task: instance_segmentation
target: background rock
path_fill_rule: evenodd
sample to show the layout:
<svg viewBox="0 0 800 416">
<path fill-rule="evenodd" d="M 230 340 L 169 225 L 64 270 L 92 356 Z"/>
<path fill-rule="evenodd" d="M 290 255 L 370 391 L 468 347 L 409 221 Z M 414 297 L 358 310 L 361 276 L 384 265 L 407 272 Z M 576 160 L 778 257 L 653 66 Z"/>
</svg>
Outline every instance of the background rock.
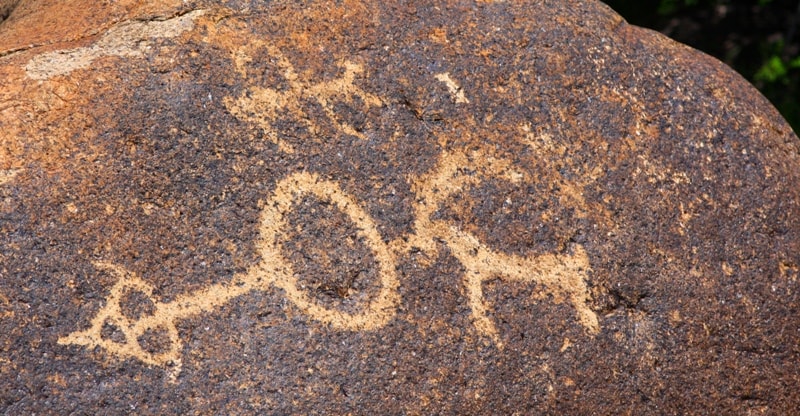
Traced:
<svg viewBox="0 0 800 416">
<path fill-rule="evenodd" d="M 735 73 L 711 58 L 650 31 L 633 27 L 598 2 L 437 2 L 389 3 L 129 2 L 90 7 L 84 2 L 21 1 L 0 26 L 0 317 L 0 407 L 7 413 L 118 413 L 585 414 L 790 413 L 798 407 L 798 278 L 800 259 L 798 139 L 769 103 Z"/>
</svg>

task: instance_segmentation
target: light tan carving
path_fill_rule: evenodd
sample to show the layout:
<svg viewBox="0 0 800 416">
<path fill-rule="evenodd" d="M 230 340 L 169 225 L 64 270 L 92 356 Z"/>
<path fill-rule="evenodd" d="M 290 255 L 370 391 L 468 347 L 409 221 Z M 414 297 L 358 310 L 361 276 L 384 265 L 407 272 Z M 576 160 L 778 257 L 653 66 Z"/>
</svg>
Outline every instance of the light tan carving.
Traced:
<svg viewBox="0 0 800 416">
<path fill-rule="evenodd" d="M 479 184 L 483 178 L 500 175 L 509 182 L 517 182 L 525 177 L 514 169 L 509 162 L 495 158 L 482 152 L 474 152 L 471 156 L 461 153 L 445 153 L 434 170 L 421 178 L 411 181 L 418 201 L 415 205 L 415 233 L 404 243 L 406 250 L 416 247 L 435 255 L 437 240 L 445 240 L 452 254 L 467 268 L 464 280 L 475 326 L 479 332 L 492 338 L 499 348 L 503 346 L 495 327 L 487 315 L 489 308 L 483 299 L 482 282 L 498 277 L 521 281 L 534 282 L 543 285 L 557 303 L 568 299 L 577 311 L 579 322 L 591 333 L 599 333 L 599 323 L 596 315 L 586 303 L 591 299 L 585 281 L 590 265 L 585 252 L 581 246 L 576 246 L 572 255 L 546 255 L 535 257 L 523 257 L 496 252 L 480 242 L 476 237 L 440 221 L 431 221 L 431 216 L 449 196 L 463 192 L 467 186 Z M 478 170 L 478 175 L 470 173 L 474 169 Z"/>
<path fill-rule="evenodd" d="M 543 285 L 556 302 L 569 301 L 576 310 L 579 322 L 592 334 L 599 332 L 598 318 L 586 303 L 591 299 L 584 279 L 591 267 L 582 246 L 575 246 L 573 254 L 526 257 L 501 253 L 490 249 L 475 237 L 444 222 L 431 220 L 431 216 L 449 196 L 464 191 L 467 186 L 479 184 L 484 177 L 501 174 L 508 181 L 519 181 L 523 176 L 506 161 L 494 158 L 481 152 L 475 152 L 468 156 L 462 153 L 445 153 L 434 170 L 420 178 L 412 178 L 412 188 L 416 195 L 414 233 L 385 245 L 373 220 L 354 198 L 346 193 L 334 182 L 322 179 L 317 174 L 302 172 L 290 175 L 279 182 L 263 210 L 260 228 L 261 240 L 256 244 L 263 260 L 243 274 L 235 275 L 230 283 L 213 285 L 194 293 L 184 295 L 169 303 L 159 303 L 152 299 L 153 287 L 120 266 L 106 263 L 94 263 L 97 267 L 113 273 L 119 279 L 107 298 L 106 304 L 92 320 L 90 328 L 61 338 L 58 343 L 100 347 L 122 358 L 135 358 L 152 365 L 172 364 L 180 367 L 181 344 L 174 321 L 213 309 L 252 290 L 268 290 L 273 286 L 281 289 L 286 297 L 311 318 L 342 330 L 373 330 L 382 327 L 392 319 L 400 302 L 399 285 L 395 269 L 398 256 L 414 249 L 422 250 L 432 256 L 438 252 L 436 241 L 444 241 L 450 251 L 465 267 L 464 283 L 475 327 L 480 334 L 490 337 L 500 349 L 503 344 L 495 327 L 488 315 L 490 310 L 483 297 L 482 283 L 497 277 Z M 288 227 L 284 218 L 292 210 L 292 202 L 307 193 L 332 203 L 356 224 L 361 235 L 373 251 L 379 268 L 380 292 L 356 313 L 348 313 L 321 305 L 299 287 L 297 278 L 290 264 L 281 253 L 281 238 Z M 120 305 L 122 295 L 127 290 L 136 290 L 154 302 L 156 311 L 151 315 L 134 320 L 123 316 Z M 139 340 L 148 330 L 163 330 L 168 334 L 170 345 L 168 350 L 155 354 L 142 349 Z M 103 338 L 102 332 L 104 325 L 111 325 L 124 333 L 124 342 Z M 477 169 L 478 174 L 466 173 Z"/>
<path fill-rule="evenodd" d="M 395 270 L 395 262 L 396 256 L 382 240 L 372 219 L 359 205 L 357 201 L 343 192 L 335 182 L 322 180 L 315 174 L 303 172 L 295 174 L 280 182 L 271 199 L 264 208 L 261 224 L 261 236 L 262 240 L 258 246 L 263 258 L 262 263 L 244 278 L 243 283 L 264 276 L 272 283 L 283 290 L 286 296 L 296 305 L 314 319 L 330 324 L 339 329 L 356 330 L 370 330 L 383 326 L 392 318 L 399 303 L 398 282 Z M 381 287 L 380 293 L 360 313 L 350 314 L 333 309 L 328 309 L 314 301 L 297 286 L 297 279 L 288 263 L 280 253 L 280 244 L 278 239 L 288 227 L 283 218 L 291 209 L 292 200 L 308 193 L 333 203 L 355 223 L 361 235 L 372 249 L 378 264 Z"/>
<path fill-rule="evenodd" d="M 364 331 L 382 328 L 394 318 L 400 302 L 397 260 L 413 250 L 422 251 L 433 259 L 443 247 L 465 267 L 463 281 L 476 332 L 492 340 L 498 348 L 503 348 L 502 340 L 490 316 L 492 308 L 483 296 L 483 283 L 494 278 L 538 284 L 556 302 L 569 302 L 576 311 L 577 320 L 591 335 L 600 330 L 597 316 L 588 305 L 590 296 L 586 281 L 590 265 L 585 249 L 580 245 L 574 245 L 569 253 L 525 257 L 492 250 L 475 236 L 442 220 L 434 220 L 434 215 L 452 196 L 466 192 L 486 179 L 493 177 L 516 183 L 528 179 L 508 161 L 484 150 L 458 151 L 443 150 L 435 167 L 424 175 L 407 177 L 415 197 L 413 205 L 414 217 L 413 231 L 388 243 L 384 242 L 373 219 L 358 200 L 348 194 L 335 182 L 305 171 L 288 175 L 277 182 L 262 211 L 257 248 L 262 260 L 242 274 L 234 275 L 230 283 L 213 285 L 165 303 L 153 299 L 153 287 L 119 265 L 99 262 L 95 266 L 115 275 L 118 280 L 107 297 L 106 303 L 91 321 L 90 327 L 59 339 L 59 343 L 101 348 L 120 358 L 134 358 L 151 365 L 171 365 L 179 372 L 183 346 L 175 325 L 177 320 L 213 310 L 234 298 L 256 290 L 266 291 L 277 289 L 308 317 L 339 330 Z M 350 218 L 373 253 L 377 264 L 380 290 L 367 298 L 356 312 L 347 312 L 321 304 L 302 287 L 290 263 L 282 254 L 282 241 L 289 226 L 285 218 L 294 207 L 293 203 L 306 195 L 311 195 L 334 206 Z M 283 150 L 292 151 L 291 146 L 283 142 L 271 125 L 280 110 L 303 116 L 298 97 L 309 97 L 318 101 L 340 133 L 358 135 L 352 128 L 336 119 L 331 102 L 335 98 L 360 96 L 366 107 L 380 105 L 380 99 L 353 85 L 355 75 L 362 72 L 361 66 L 346 62 L 344 75 L 334 80 L 312 84 L 301 81 L 289 62 L 278 53 L 269 49 L 278 59 L 290 88 L 285 91 L 254 87 L 250 94 L 225 102 L 233 113 L 264 128 Z M 120 304 L 126 291 L 137 291 L 155 305 L 151 314 L 133 319 L 124 315 Z M 143 348 L 141 339 L 149 331 L 160 331 L 168 338 L 169 348 L 153 353 Z M 567 189 L 567 200 L 585 210 L 582 194 L 575 189 Z M 122 337 L 103 336 L 103 328 L 121 331 Z M 237 59 L 242 71 L 246 55 L 240 54 Z M 446 138 L 440 137 L 441 148 L 446 149 Z M 455 84 L 447 77 L 441 77 L 443 82 Z M 307 121 L 311 129 L 315 128 L 313 121 Z"/>
<path fill-rule="evenodd" d="M 91 347 L 98 346 L 121 358 L 134 358 L 151 365 L 171 364 L 180 368 L 182 346 L 174 321 L 215 309 L 234 298 L 254 290 L 269 290 L 271 285 L 281 288 L 292 302 L 312 318 L 344 330 L 370 330 L 385 325 L 393 316 L 399 301 L 398 289 L 399 285 L 395 271 L 395 256 L 382 241 L 373 221 L 351 196 L 346 194 L 333 182 L 321 180 L 317 175 L 302 172 L 290 176 L 279 182 L 262 215 L 258 248 L 262 256 L 262 262 L 251 268 L 247 273 L 235 275 L 231 283 L 212 285 L 197 292 L 181 296 L 169 303 L 157 302 L 153 297 L 153 288 L 134 274 L 117 265 L 99 262 L 95 266 L 113 273 L 118 279 L 107 298 L 105 305 L 92 320 L 90 329 L 75 332 L 58 340 L 59 344 L 73 344 Z M 297 280 L 289 262 L 280 254 L 281 244 L 278 239 L 286 228 L 284 217 L 291 209 L 292 200 L 304 194 L 312 194 L 333 204 L 351 218 L 359 228 L 359 232 L 373 250 L 378 263 L 381 286 L 380 292 L 361 312 L 351 314 L 325 307 L 314 301 L 297 286 Z M 121 306 L 122 296 L 127 291 L 137 291 L 153 302 L 156 308 L 153 314 L 133 320 L 123 314 Z M 140 338 L 149 330 L 166 330 L 170 344 L 169 350 L 153 354 L 142 348 Z M 122 332 L 124 339 L 119 341 L 103 337 L 102 332 L 107 324 Z"/>
<path fill-rule="evenodd" d="M 447 87 L 456 104 L 468 104 L 470 101 L 467 99 L 463 90 L 456 82 L 451 79 L 449 73 L 442 73 L 436 75 L 436 79 L 444 83 Z"/>
<path fill-rule="evenodd" d="M 169 363 L 180 364 L 180 341 L 173 319 L 180 316 L 188 316 L 198 308 L 182 298 L 168 304 L 156 304 L 155 314 L 135 320 L 128 318 L 122 313 L 121 302 L 126 291 L 137 291 L 152 299 L 153 287 L 132 273 L 117 265 L 96 261 L 95 267 L 105 270 L 115 275 L 118 279 L 106 299 L 106 304 L 92 319 L 92 326 L 84 331 L 78 331 L 60 339 L 58 344 L 73 344 L 91 347 L 99 346 L 121 358 L 135 358 L 152 365 L 159 365 Z M 147 329 L 165 329 L 169 335 L 170 347 L 157 355 L 144 350 L 138 340 Z M 101 333 L 106 325 L 113 331 L 121 331 L 125 341 L 119 342 L 104 338 Z M 213 291 L 212 287 L 205 291 Z"/>
<path fill-rule="evenodd" d="M 304 121 L 313 134 L 319 134 L 320 128 L 303 110 L 302 98 L 311 98 L 318 102 L 325 112 L 331 123 L 342 133 L 365 139 L 365 135 L 346 123 L 339 120 L 334 111 L 334 104 L 337 100 L 353 105 L 355 97 L 359 97 L 363 103 L 363 111 L 367 111 L 372 107 L 379 107 L 383 104 L 380 98 L 363 90 L 354 83 L 356 75 L 364 73 L 361 65 L 348 61 L 344 62 L 344 73 L 340 78 L 314 83 L 302 79 L 293 66 L 277 49 L 262 43 L 256 44 L 267 49 L 272 56 L 276 58 L 289 88 L 283 92 L 272 88 L 252 87 L 236 100 L 226 99 L 225 104 L 229 111 L 240 119 L 259 125 L 282 151 L 290 154 L 294 151 L 293 147 L 280 137 L 280 133 L 272 127 L 272 122 L 282 113 L 286 112 Z M 250 60 L 244 52 L 234 53 L 238 71 L 245 73 L 244 64 Z"/>
</svg>

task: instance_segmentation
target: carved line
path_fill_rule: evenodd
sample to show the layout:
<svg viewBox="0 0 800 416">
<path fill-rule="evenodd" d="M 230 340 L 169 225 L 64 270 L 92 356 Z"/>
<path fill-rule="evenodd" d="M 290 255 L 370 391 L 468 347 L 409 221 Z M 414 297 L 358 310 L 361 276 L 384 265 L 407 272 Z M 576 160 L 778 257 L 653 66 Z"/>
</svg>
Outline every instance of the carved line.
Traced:
<svg viewBox="0 0 800 416">
<path fill-rule="evenodd" d="M 258 244 L 263 261 L 243 275 L 235 275 L 232 283 L 212 285 L 199 291 L 181 296 L 169 303 L 155 302 L 155 313 L 133 321 L 122 314 L 120 303 L 126 290 L 137 290 L 152 300 L 153 287 L 123 268 L 109 263 L 97 262 L 95 266 L 113 273 L 118 279 L 106 300 L 106 304 L 91 321 L 91 327 L 83 331 L 78 331 L 58 340 L 59 345 L 72 344 L 92 347 L 97 345 L 122 358 L 133 357 L 152 365 L 171 364 L 181 366 L 180 353 L 182 345 L 175 326 L 176 320 L 212 310 L 236 297 L 254 290 L 269 290 L 270 283 L 284 290 L 286 296 L 297 306 L 314 319 L 344 330 L 370 330 L 384 325 L 392 318 L 399 303 L 399 282 L 395 273 L 395 256 L 383 242 L 371 217 L 361 209 L 356 201 L 346 194 L 334 182 L 322 180 L 315 174 L 303 172 L 289 176 L 279 183 L 263 211 L 260 231 L 263 240 Z M 373 249 L 380 271 L 381 291 L 362 312 L 350 314 L 326 308 L 313 301 L 298 288 L 291 266 L 280 253 L 281 246 L 278 240 L 287 226 L 283 217 L 291 208 L 292 201 L 308 193 L 333 203 L 354 221 L 361 235 Z M 169 333 L 170 347 L 167 351 L 154 354 L 142 349 L 138 339 L 150 329 L 164 329 Z M 110 323 L 124 333 L 125 339 L 122 343 L 103 338 L 102 329 Z"/>
<path fill-rule="evenodd" d="M 469 157 L 461 153 L 445 153 L 437 167 L 429 175 L 412 182 L 412 190 L 416 193 L 418 201 L 415 205 L 415 233 L 409 240 L 408 245 L 419 247 L 431 255 L 435 255 L 437 239 L 444 239 L 452 254 L 466 267 L 465 283 L 474 323 L 479 332 L 492 338 L 499 348 L 503 347 L 495 326 L 488 317 L 489 308 L 484 305 L 482 289 L 483 282 L 499 276 L 519 281 L 534 282 L 544 285 L 558 302 L 566 297 L 578 312 L 580 323 L 592 334 L 599 333 L 599 324 L 596 314 L 586 305 L 590 298 L 584 279 L 590 268 L 589 260 L 581 246 L 576 246 L 574 255 L 546 255 L 529 258 L 496 252 L 481 243 L 472 235 L 442 222 L 431 222 L 430 217 L 449 196 L 462 192 L 470 185 L 478 185 L 481 177 L 487 177 L 501 173 L 503 178 L 514 183 L 523 178 L 522 174 L 514 170 L 510 163 L 476 151 Z M 476 175 L 463 170 L 468 167 L 478 170 Z"/>
<path fill-rule="evenodd" d="M 475 328 L 480 333 L 491 338 L 498 348 L 504 348 L 498 332 L 488 315 L 490 310 L 483 298 L 482 283 L 499 275 L 515 281 L 540 283 L 553 296 L 556 302 L 569 301 L 577 311 L 578 321 L 592 334 L 599 332 L 598 316 L 588 307 L 589 295 L 584 279 L 591 266 L 582 247 L 576 246 L 572 255 L 543 255 L 530 258 L 496 252 L 479 242 L 476 237 L 440 221 L 432 221 L 431 216 L 448 197 L 463 190 L 467 186 L 480 183 L 480 177 L 502 172 L 508 180 L 517 181 L 523 176 L 512 169 L 508 162 L 495 159 L 480 152 L 474 152 L 470 157 L 460 153 L 445 153 L 437 167 L 430 174 L 412 181 L 412 190 L 416 193 L 414 233 L 385 245 L 372 218 L 334 182 L 322 179 L 316 174 L 305 172 L 295 173 L 280 181 L 263 209 L 260 230 L 261 240 L 256 244 L 263 260 L 244 274 L 235 275 L 231 283 L 213 285 L 193 293 L 180 296 L 171 303 L 155 302 L 155 313 L 133 321 L 121 314 L 120 301 L 125 290 L 137 290 L 152 300 L 153 287 L 121 267 L 107 263 L 94 263 L 98 268 L 107 270 L 119 278 L 106 300 L 106 304 L 91 321 L 91 327 L 59 339 L 59 344 L 73 344 L 91 347 L 98 346 L 122 358 L 132 357 L 152 365 L 174 364 L 180 369 L 182 345 L 174 321 L 219 307 L 233 298 L 255 290 L 269 290 L 271 285 L 281 289 L 286 297 L 311 318 L 342 330 L 372 330 L 385 326 L 394 316 L 400 301 L 396 271 L 396 258 L 416 248 L 433 257 L 438 252 L 436 241 L 442 241 L 465 268 L 464 282 Z M 359 232 L 373 251 L 379 268 L 381 291 L 358 313 L 349 313 L 324 307 L 313 300 L 300 288 L 291 266 L 281 253 L 281 239 L 287 226 L 285 216 L 292 208 L 292 203 L 307 193 L 331 202 L 357 225 Z M 171 348 L 159 353 L 151 353 L 141 348 L 138 340 L 149 329 L 167 330 Z M 101 332 L 108 323 L 123 331 L 126 340 L 122 343 L 103 338 Z"/>
<path fill-rule="evenodd" d="M 272 126 L 272 121 L 278 118 L 282 112 L 288 112 L 304 122 L 313 134 L 319 134 L 321 128 L 303 111 L 300 99 L 309 98 L 318 102 L 331 122 L 340 132 L 366 140 L 366 136 L 347 123 L 341 122 L 335 114 L 332 102 L 343 98 L 349 104 L 353 104 L 357 95 L 362 99 L 365 113 L 372 107 L 379 107 L 384 104 L 380 98 L 363 90 L 354 83 L 356 75 L 364 72 L 361 65 L 348 61 L 344 62 L 344 74 L 340 77 L 327 81 L 312 83 L 302 80 L 291 63 L 274 47 L 259 42 L 255 44 L 266 48 L 271 55 L 276 58 L 289 87 L 285 92 L 270 88 L 253 87 L 236 100 L 226 99 L 225 104 L 229 111 L 240 119 L 257 124 L 266 132 L 270 140 L 279 146 L 280 150 L 286 153 L 294 153 L 294 148 L 280 137 L 277 131 Z M 249 59 L 241 52 L 236 54 L 235 61 L 240 72 L 245 73 L 245 64 Z"/>
<path fill-rule="evenodd" d="M 591 300 L 585 279 L 591 266 L 583 246 L 576 245 L 571 254 L 524 257 L 492 251 L 474 236 L 442 221 L 431 220 L 432 216 L 449 197 L 481 183 L 482 178 L 495 176 L 516 183 L 525 176 L 505 160 L 475 149 L 472 153 L 443 151 L 436 167 L 425 175 L 407 178 L 415 195 L 413 233 L 385 244 L 371 216 L 335 183 L 308 172 L 294 173 L 280 180 L 263 209 L 257 246 L 263 260 L 243 274 L 234 275 L 230 284 L 217 284 L 180 297 L 169 303 L 156 302 L 152 299 L 153 287 L 120 266 L 101 262 L 94 264 L 119 278 L 102 308 L 91 321 L 91 327 L 59 339 L 59 344 L 73 344 L 90 347 L 98 346 L 122 358 L 136 358 L 150 365 L 172 364 L 180 372 L 182 344 L 174 321 L 219 307 L 234 298 L 254 290 L 281 289 L 286 297 L 311 318 L 341 330 L 372 330 L 383 327 L 393 318 L 400 303 L 399 284 L 396 272 L 397 258 L 417 248 L 432 258 L 437 256 L 440 241 L 465 268 L 463 279 L 474 325 L 478 333 L 491 338 L 498 348 L 504 348 L 498 332 L 489 316 L 491 309 L 484 300 L 482 286 L 487 280 L 502 277 L 510 280 L 542 284 L 556 302 L 569 301 L 576 310 L 578 320 L 591 335 L 600 331 L 596 314 L 586 304 Z M 292 267 L 282 254 L 280 240 L 288 226 L 285 219 L 294 201 L 306 194 L 331 202 L 354 222 L 360 234 L 371 248 L 378 264 L 381 289 L 359 312 L 351 313 L 325 307 L 312 299 L 300 287 Z M 350 126 L 337 120 L 330 101 L 344 94 L 350 104 L 356 95 L 362 98 L 365 109 L 382 104 L 380 98 L 365 92 L 353 84 L 355 75 L 363 71 L 359 65 L 346 61 L 344 75 L 334 80 L 312 84 L 300 81 L 291 63 L 272 47 L 264 46 L 276 57 L 290 88 L 284 92 L 266 88 L 254 88 L 236 101 L 226 100 L 226 105 L 236 117 L 259 124 L 284 151 L 292 152 L 291 146 L 280 139 L 270 124 L 283 109 L 301 117 L 313 131 L 319 129 L 304 113 L 297 97 L 312 97 L 322 106 L 333 124 L 342 132 L 364 138 Z M 124 316 L 119 305 L 126 290 L 137 290 L 154 302 L 154 314 L 133 320 Z M 152 353 L 143 349 L 139 339 L 149 330 L 167 331 L 170 345 L 166 351 Z M 459 88 L 445 72 L 436 78 L 446 83 L 456 102 L 468 102 Z M 105 325 L 116 327 L 126 336 L 123 342 L 103 338 L 102 331 Z M 247 56 L 239 51 L 235 60 L 238 69 L 244 73 Z M 585 205 L 579 192 L 571 192 L 569 196 L 579 206 Z"/>
<path fill-rule="evenodd" d="M 283 290 L 286 296 L 302 310 L 316 320 L 332 325 L 336 328 L 350 330 L 369 330 L 383 326 L 392 318 L 400 300 L 397 291 L 399 284 L 396 274 L 396 264 L 395 255 L 382 240 L 372 219 L 358 204 L 353 198 L 343 192 L 336 183 L 320 179 L 317 175 L 304 172 L 293 175 L 282 181 L 277 187 L 271 200 L 264 209 L 260 230 L 263 241 L 259 246 L 263 259 L 261 264 L 244 278 L 248 281 L 263 275 L 271 276 L 271 282 Z M 282 230 L 289 229 L 283 216 L 291 210 L 292 201 L 308 192 L 322 199 L 332 202 L 358 226 L 358 231 L 372 249 L 378 264 L 381 288 L 379 293 L 362 312 L 353 314 L 326 308 L 313 301 L 297 287 L 297 280 L 288 263 L 281 254 L 278 238 L 284 234 Z"/>
</svg>

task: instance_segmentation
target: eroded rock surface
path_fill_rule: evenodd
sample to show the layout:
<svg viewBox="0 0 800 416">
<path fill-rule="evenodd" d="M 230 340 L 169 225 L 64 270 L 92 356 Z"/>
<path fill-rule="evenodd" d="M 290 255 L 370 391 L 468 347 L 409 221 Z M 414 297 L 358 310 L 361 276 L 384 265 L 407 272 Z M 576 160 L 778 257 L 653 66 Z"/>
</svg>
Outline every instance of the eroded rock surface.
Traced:
<svg viewBox="0 0 800 416">
<path fill-rule="evenodd" d="M 282 414 L 790 414 L 800 406 L 800 141 L 768 102 L 734 72 L 708 56 L 627 23 L 603 4 L 591 1 L 503 2 L 199 2 L 18 1 L 0 3 L 7 17 L 0 25 L 0 407 L 5 413 Z"/>
</svg>

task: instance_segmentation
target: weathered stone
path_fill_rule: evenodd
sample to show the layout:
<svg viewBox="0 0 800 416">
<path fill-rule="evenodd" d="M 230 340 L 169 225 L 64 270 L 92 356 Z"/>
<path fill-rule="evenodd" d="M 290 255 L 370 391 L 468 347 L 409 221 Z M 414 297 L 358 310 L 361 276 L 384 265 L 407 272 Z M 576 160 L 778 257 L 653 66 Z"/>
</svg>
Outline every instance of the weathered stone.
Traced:
<svg viewBox="0 0 800 416">
<path fill-rule="evenodd" d="M 711 58 L 647 30 L 630 26 L 604 5 L 591 1 L 489 2 L 146 2 L 26 1 L 0 3 L 12 11 L 0 26 L 0 408 L 6 413 L 279 414 L 791 414 L 800 404 L 800 142 L 768 102 L 731 70 Z"/>
</svg>

